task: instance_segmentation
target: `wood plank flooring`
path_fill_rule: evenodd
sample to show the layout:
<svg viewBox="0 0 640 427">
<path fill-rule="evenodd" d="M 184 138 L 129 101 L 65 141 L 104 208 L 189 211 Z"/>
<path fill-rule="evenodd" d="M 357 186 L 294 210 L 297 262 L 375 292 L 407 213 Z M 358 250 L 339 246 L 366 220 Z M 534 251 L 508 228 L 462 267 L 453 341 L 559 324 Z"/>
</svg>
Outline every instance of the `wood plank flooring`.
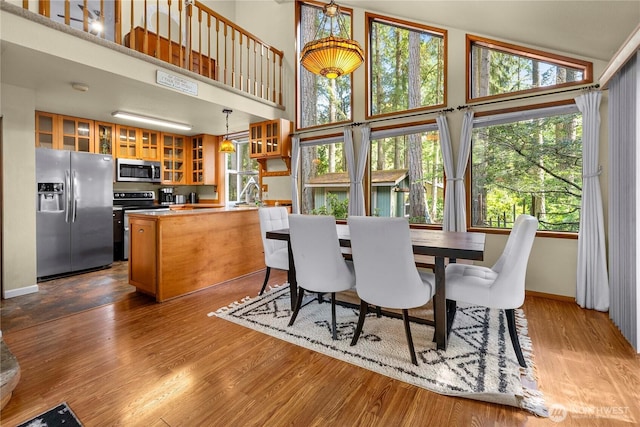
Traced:
<svg viewBox="0 0 640 427">
<path fill-rule="evenodd" d="M 607 314 L 578 308 L 575 304 L 528 296 L 525 305 L 541 389 L 549 405 L 560 404 L 567 412 L 554 411 L 556 421 L 538 418 L 516 408 L 438 395 L 276 339 L 214 317 L 207 317 L 207 313 L 249 295 L 257 295 L 265 273 L 261 272 L 167 302 L 155 303 L 150 298 L 127 292 L 110 302 L 74 314 L 66 312 L 46 316 L 38 312 L 57 303 L 21 304 L 22 297 L 2 301 L 2 329 L 4 339 L 22 367 L 22 377 L 9 404 L 0 413 L 1 426 L 13 426 L 65 400 L 86 426 L 440 426 L 631 426 L 640 424 L 640 359 L 609 320 Z M 116 268 L 67 279 L 82 283 L 113 280 L 127 284 Z M 270 283 L 284 283 L 287 274 L 273 270 Z"/>
</svg>

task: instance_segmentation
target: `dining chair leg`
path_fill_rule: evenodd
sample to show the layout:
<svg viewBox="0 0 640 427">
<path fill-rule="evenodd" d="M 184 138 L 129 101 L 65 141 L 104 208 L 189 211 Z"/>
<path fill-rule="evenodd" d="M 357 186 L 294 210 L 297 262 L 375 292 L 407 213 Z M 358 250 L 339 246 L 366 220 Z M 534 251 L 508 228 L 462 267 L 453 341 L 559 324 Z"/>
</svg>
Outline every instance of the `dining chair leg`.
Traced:
<svg viewBox="0 0 640 427">
<path fill-rule="evenodd" d="M 381 308 L 380 306 L 376 306 L 376 312 L 377 318 L 381 318 L 382 317 L 382 313 Z"/>
<path fill-rule="evenodd" d="M 295 320 L 302 305 L 303 298 L 304 294 L 304 289 L 299 287 L 298 289 L 296 302 L 295 307 L 290 320 L 288 326 L 292 326 Z"/>
<path fill-rule="evenodd" d="M 523 356 L 516 330 L 515 313 L 514 308 L 505 310 L 509 332 L 514 350 L 516 354 L 519 363 L 521 367 L 526 368 L 527 366 Z"/>
<path fill-rule="evenodd" d="M 356 329 L 350 345 L 352 346 L 356 345 L 362 330 L 365 318 L 367 314 L 368 310 L 368 304 L 363 300 L 361 300 L 360 310 L 359 317 Z"/>
<path fill-rule="evenodd" d="M 267 266 L 266 271 L 264 282 L 260 291 L 259 295 L 262 295 L 264 292 L 266 288 L 270 274 L 270 272 L 271 268 Z"/>
<path fill-rule="evenodd" d="M 406 336 L 411 356 L 412 363 L 417 366 L 418 364 L 413 342 L 410 329 L 408 309 L 404 309 L 402 310 L 405 332 Z"/>
</svg>

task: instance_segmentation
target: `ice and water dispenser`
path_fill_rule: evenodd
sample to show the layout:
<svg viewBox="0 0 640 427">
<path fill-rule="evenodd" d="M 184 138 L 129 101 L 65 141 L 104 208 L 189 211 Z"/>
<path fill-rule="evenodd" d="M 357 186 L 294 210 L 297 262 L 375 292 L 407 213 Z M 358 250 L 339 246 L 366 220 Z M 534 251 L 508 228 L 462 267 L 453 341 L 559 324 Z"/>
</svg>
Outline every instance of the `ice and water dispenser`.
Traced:
<svg viewBox="0 0 640 427">
<path fill-rule="evenodd" d="M 56 182 L 52 183 L 38 183 L 38 203 L 37 212 L 58 212 L 64 210 L 64 185 L 60 182 Z"/>
</svg>

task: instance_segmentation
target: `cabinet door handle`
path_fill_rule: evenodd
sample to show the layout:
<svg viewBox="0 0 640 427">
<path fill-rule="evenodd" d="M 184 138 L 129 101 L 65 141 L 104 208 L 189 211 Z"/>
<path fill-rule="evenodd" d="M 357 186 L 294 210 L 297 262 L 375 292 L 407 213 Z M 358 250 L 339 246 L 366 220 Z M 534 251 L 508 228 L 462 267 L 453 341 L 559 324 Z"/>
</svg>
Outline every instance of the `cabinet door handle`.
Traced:
<svg viewBox="0 0 640 427">
<path fill-rule="evenodd" d="M 138 231 L 139 233 L 143 233 L 144 231 L 144 229 L 139 229 Z"/>
</svg>

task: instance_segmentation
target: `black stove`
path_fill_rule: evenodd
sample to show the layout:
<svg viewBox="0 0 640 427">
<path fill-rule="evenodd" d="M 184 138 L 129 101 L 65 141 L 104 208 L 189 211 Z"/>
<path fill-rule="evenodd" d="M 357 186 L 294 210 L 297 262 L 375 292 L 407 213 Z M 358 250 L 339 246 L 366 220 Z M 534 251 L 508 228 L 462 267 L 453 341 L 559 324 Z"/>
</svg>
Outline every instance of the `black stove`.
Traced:
<svg viewBox="0 0 640 427">
<path fill-rule="evenodd" d="M 152 208 L 155 206 L 162 207 L 161 205 L 157 205 L 155 201 L 155 195 L 153 191 L 117 191 L 113 193 L 113 204 L 114 208 L 132 209 L 139 208 Z"/>
</svg>

